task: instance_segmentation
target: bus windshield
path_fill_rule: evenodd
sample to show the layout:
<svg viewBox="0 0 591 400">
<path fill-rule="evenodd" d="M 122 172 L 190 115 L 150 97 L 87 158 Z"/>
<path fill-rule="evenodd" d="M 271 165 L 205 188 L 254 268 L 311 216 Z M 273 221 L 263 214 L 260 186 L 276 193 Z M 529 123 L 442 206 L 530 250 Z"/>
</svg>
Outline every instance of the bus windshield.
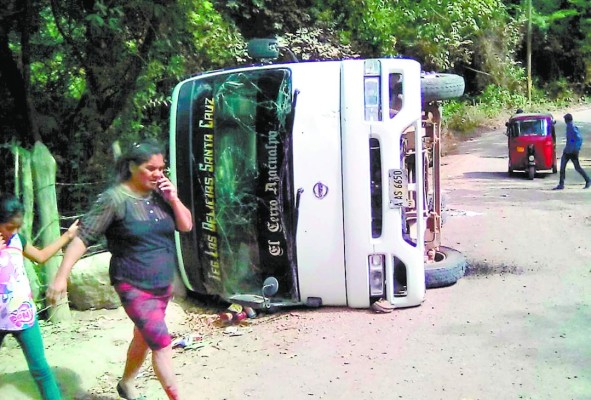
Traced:
<svg viewBox="0 0 591 400">
<path fill-rule="evenodd" d="M 234 294 L 251 293 L 260 294 L 263 280 L 271 275 L 279 280 L 279 297 L 292 298 L 297 296 L 295 253 L 292 175 L 290 142 L 293 112 L 290 73 L 288 69 L 265 69 L 265 70 L 233 72 L 193 79 L 181 84 L 176 102 L 176 168 L 180 198 L 192 205 L 195 222 L 195 228 L 191 235 L 180 236 L 185 273 L 197 291 L 227 297 Z"/>
</svg>

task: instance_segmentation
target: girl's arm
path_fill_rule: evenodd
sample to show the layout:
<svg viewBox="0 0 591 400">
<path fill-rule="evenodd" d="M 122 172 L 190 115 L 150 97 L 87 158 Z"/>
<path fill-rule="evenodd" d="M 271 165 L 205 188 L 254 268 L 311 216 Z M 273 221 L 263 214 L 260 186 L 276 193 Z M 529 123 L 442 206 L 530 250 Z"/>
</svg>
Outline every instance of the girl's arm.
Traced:
<svg viewBox="0 0 591 400">
<path fill-rule="evenodd" d="M 39 263 L 44 263 L 74 238 L 78 230 L 78 220 L 76 220 L 68 229 L 65 233 L 52 243 L 42 249 L 39 249 L 32 245 L 27 243 L 23 251 L 24 256 L 33 261 Z"/>
</svg>

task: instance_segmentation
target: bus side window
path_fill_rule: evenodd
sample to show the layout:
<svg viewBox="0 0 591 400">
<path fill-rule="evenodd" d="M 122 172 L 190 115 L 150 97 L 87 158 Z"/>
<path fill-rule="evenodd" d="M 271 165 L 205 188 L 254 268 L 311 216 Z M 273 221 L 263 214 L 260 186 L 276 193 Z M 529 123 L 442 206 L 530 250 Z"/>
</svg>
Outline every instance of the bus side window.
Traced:
<svg viewBox="0 0 591 400">
<path fill-rule="evenodd" d="M 389 75 L 389 98 L 390 118 L 392 118 L 402 109 L 403 103 L 403 88 L 402 75 L 398 73 L 393 73 Z"/>
</svg>

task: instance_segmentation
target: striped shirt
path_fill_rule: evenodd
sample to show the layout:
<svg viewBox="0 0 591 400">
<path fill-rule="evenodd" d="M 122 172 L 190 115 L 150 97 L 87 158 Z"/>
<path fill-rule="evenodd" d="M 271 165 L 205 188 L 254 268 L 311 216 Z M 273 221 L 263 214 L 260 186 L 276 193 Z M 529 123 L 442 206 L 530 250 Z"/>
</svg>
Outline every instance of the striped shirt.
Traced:
<svg viewBox="0 0 591 400">
<path fill-rule="evenodd" d="M 78 235 L 87 247 L 97 242 L 103 234 L 107 240 L 107 247 L 112 255 L 109 271 L 111 283 L 127 282 L 137 287 L 147 289 L 162 288 L 171 284 L 176 266 L 176 258 L 174 241 L 175 221 L 172 209 L 160 195 L 154 192 L 146 197 L 139 196 L 123 185 L 119 184 L 103 192 L 89 212 L 82 219 Z"/>
</svg>

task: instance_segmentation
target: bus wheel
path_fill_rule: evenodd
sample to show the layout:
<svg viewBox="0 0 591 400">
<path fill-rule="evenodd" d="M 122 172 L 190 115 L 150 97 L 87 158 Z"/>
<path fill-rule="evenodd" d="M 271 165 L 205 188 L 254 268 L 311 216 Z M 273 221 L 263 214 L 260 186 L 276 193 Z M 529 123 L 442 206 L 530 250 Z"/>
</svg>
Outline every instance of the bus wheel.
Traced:
<svg viewBox="0 0 591 400">
<path fill-rule="evenodd" d="M 434 262 L 425 263 L 425 280 L 426 288 L 428 289 L 448 286 L 453 284 L 464 275 L 466 268 L 466 260 L 462 253 L 454 249 L 444 246 L 440 246 L 436 253 Z"/>
</svg>

